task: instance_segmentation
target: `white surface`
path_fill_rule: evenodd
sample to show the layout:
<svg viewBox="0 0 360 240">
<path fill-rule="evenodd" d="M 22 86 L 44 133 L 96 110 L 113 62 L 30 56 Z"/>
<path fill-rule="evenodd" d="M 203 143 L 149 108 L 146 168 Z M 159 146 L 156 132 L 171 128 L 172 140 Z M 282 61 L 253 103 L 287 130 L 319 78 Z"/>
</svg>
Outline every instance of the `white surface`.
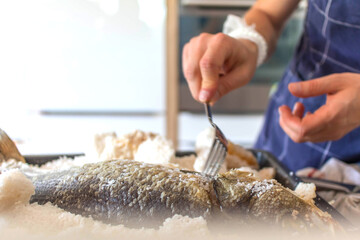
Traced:
<svg viewBox="0 0 360 240">
<path fill-rule="evenodd" d="M 85 152 L 92 148 L 95 134 L 107 132 L 115 132 L 119 135 L 128 133 L 138 129 L 155 132 L 164 135 L 165 120 L 163 116 L 144 117 L 136 116 L 132 117 L 112 116 L 42 116 L 35 113 L 21 118 L 1 119 L 0 127 L 7 132 L 10 137 L 18 143 L 19 149 L 22 154 L 58 153 Z"/>
<path fill-rule="evenodd" d="M 150 131 L 165 136 L 165 115 L 147 116 L 45 116 L 34 113 L 5 115 L 0 114 L 0 127 L 7 132 L 10 137 L 18 143 L 19 149 L 22 154 L 59 153 L 85 152 L 93 148 L 94 134 L 109 132 L 115 132 L 120 135 L 132 132 L 137 129 L 145 131 Z M 214 122 L 219 126 L 229 140 L 250 148 L 255 141 L 262 124 L 263 117 L 260 115 L 218 115 L 214 114 Z M 209 123 L 204 114 L 197 114 L 181 113 L 179 117 L 179 143 L 178 150 L 187 150 L 194 151 L 196 138 L 200 132 L 209 127 Z"/>
<path fill-rule="evenodd" d="M 22 154 L 83 152 L 91 145 L 95 134 L 112 131 L 121 134 L 129 133 L 136 129 L 155 132 L 165 136 L 165 30 L 164 26 L 165 14 L 165 0 L 137 0 L 13 0 L 0 2 L 0 72 L 1 94 L 0 128 L 6 131 L 18 144 Z M 215 120 L 229 139 L 248 145 L 252 144 L 258 132 L 261 117 L 241 116 L 216 116 Z M 183 112 L 179 118 L 180 149 L 194 149 L 195 138 L 204 128 L 208 127 L 205 116 L 190 115 Z M 113 111 L 154 112 L 159 114 L 154 116 L 46 116 L 37 114 L 40 109 L 67 111 Z"/>
<path fill-rule="evenodd" d="M 41 109 L 80 110 L 113 110 L 152 111 L 159 112 L 165 109 L 165 0 L 151 0 L 151 4 L 146 0 L 13 0 L 9 1 L 0 1 L 0 77 L 1 87 L 0 102 L 4 103 L 1 109 L 37 110 Z"/>
<path fill-rule="evenodd" d="M 213 120 L 218 126 L 229 140 L 242 145 L 245 147 L 251 147 L 254 143 L 260 131 L 263 121 L 263 115 L 221 115 L 213 114 Z M 197 136 L 201 131 L 210 126 L 208 120 L 205 116 L 205 114 L 199 114 L 181 113 L 179 119 L 179 134 L 180 144 L 179 148 L 183 150 L 191 149 L 195 141 Z"/>
</svg>

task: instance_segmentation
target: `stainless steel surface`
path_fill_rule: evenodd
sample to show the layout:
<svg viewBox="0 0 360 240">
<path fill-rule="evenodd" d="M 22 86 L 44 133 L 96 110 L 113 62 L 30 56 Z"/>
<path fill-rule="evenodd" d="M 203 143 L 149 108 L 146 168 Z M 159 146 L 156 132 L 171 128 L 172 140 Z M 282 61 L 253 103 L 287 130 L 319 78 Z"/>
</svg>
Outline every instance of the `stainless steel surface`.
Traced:
<svg viewBox="0 0 360 240">
<path fill-rule="evenodd" d="M 360 187 L 359 185 L 347 184 L 333 181 L 322 179 L 315 178 L 301 177 L 301 180 L 308 183 L 313 183 L 316 185 L 316 189 L 319 191 L 324 190 L 328 190 L 339 191 L 347 193 L 360 193 Z"/>
<path fill-rule="evenodd" d="M 204 103 L 206 114 L 210 123 L 215 130 L 215 137 L 212 144 L 209 154 L 206 161 L 205 166 L 202 172 L 206 175 L 212 177 L 214 177 L 218 172 L 221 166 L 225 159 L 227 151 L 227 140 L 224 135 L 215 123 L 213 122 L 212 117 L 211 109 L 208 103 Z"/>
</svg>

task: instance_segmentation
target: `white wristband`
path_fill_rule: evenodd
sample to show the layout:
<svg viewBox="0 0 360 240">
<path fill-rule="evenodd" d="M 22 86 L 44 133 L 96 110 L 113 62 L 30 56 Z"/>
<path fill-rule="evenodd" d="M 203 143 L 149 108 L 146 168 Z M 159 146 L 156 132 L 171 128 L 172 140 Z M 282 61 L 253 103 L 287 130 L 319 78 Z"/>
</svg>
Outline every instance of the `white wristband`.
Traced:
<svg viewBox="0 0 360 240">
<path fill-rule="evenodd" d="M 236 38 L 241 38 L 249 40 L 255 43 L 256 44 L 258 49 L 257 66 L 260 66 L 264 61 L 267 55 L 267 44 L 265 40 L 262 35 L 255 30 L 255 26 L 254 24 L 250 26 L 246 24 L 245 20 L 237 16 L 233 15 L 228 15 L 223 27 L 223 32 L 231 37 Z"/>
</svg>

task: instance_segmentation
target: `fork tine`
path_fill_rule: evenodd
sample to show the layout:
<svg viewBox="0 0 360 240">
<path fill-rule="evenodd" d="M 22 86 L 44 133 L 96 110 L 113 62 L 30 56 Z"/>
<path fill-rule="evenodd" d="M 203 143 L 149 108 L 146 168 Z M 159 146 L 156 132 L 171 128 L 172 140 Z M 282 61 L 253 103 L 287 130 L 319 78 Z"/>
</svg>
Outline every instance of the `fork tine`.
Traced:
<svg viewBox="0 0 360 240">
<path fill-rule="evenodd" d="M 226 149 L 221 143 L 220 146 L 219 153 L 216 163 L 216 165 L 213 170 L 211 174 L 213 175 L 211 176 L 215 176 L 218 171 L 219 171 L 223 164 L 226 156 Z"/>
<path fill-rule="evenodd" d="M 211 177 L 214 177 L 221 167 L 225 159 L 227 151 L 227 140 L 226 138 L 218 126 L 213 122 L 212 117 L 211 109 L 207 102 L 204 105 L 206 114 L 211 125 L 215 130 L 215 137 L 214 139 L 205 164 L 204 168 L 202 172 L 203 173 Z"/>
<path fill-rule="evenodd" d="M 209 175 L 213 176 L 215 170 L 215 173 L 217 168 L 218 170 L 218 160 L 220 156 L 220 153 L 219 144 L 218 147 L 216 150 L 216 155 L 215 153 L 213 160 L 212 158 L 212 163 L 210 168 L 209 169 L 208 174 L 209 172 Z"/>
<path fill-rule="evenodd" d="M 208 158 L 207 161 L 209 162 L 208 166 L 203 170 L 205 171 L 203 171 L 205 175 L 209 175 L 211 168 L 212 163 L 214 158 Z"/>
<path fill-rule="evenodd" d="M 212 165 L 215 158 L 216 150 L 219 144 L 218 141 L 215 140 L 212 145 L 211 149 L 208 155 L 207 159 L 203 172 L 206 173 L 209 171 Z"/>
<path fill-rule="evenodd" d="M 223 160 L 221 161 L 217 160 L 220 159 L 224 159 L 225 158 L 224 153 L 225 155 L 225 148 L 220 144 L 218 152 L 218 155 L 216 159 L 215 159 L 216 161 L 214 167 L 213 167 L 211 172 L 209 173 L 213 176 L 218 172 L 221 167 L 223 163 Z"/>
<path fill-rule="evenodd" d="M 216 143 L 215 141 L 214 141 L 211 146 L 210 150 L 208 154 L 207 159 L 205 163 L 205 165 L 203 169 L 203 172 L 208 168 L 210 163 L 209 158 L 210 160 L 212 156 L 214 151 L 214 147 Z"/>
<path fill-rule="evenodd" d="M 209 163 L 206 169 L 206 173 L 210 175 L 214 174 L 213 173 L 214 168 L 215 170 L 218 169 L 218 160 L 221 155 L 221 151 L 222 147 L 220 142 L 216 140 L 216 144 L 215 144 L 213 149 L 211 150 L 211 154 L 209 154 L 208 161 Z"/>
<path fill-rule="evenodd" d="M 219 158 L 220 156 L 220 152 L 221 148 L 222 148 L 220 143 L 218 142 L 217 146 L 215 150 L 216 153 L 215 153 L 213 162 L 212 167 L 216 166 Z"/>
</svg>

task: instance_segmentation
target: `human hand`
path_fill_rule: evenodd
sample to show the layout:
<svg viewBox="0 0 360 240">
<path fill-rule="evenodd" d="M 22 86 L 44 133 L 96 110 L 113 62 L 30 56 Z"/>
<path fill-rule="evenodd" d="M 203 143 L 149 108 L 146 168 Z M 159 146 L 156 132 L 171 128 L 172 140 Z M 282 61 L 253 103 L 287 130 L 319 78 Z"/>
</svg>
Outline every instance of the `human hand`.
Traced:
<svg viewBox="0 0 360 240">
<path fill-rule="evenodd" d="M 193 38 L 184 46 L 183 53 L 183 71 L 192 95 L 194 99 L 200 102 L 208 102 L 213 103 L 229 92 L 244 85 L 250 81 L 256 69 L 257 53 L 257 46 L 251 41 L 243 39 L 235 39 L 224 34 L 220 33 L 214 35 L 212 34 L 203 33 L 198 36 Z"/>
<path fill-rule="evenodd" d="M 290 92 L 295 96 L 302 98 L 317 96 L 326 94 L 326 104 L 322 106 L 313 113 L 306 113 L 304 117 L 305 109 L 303 103 L 297 102 L 292 110 L 286 105 L 279 107 L 280 119 L 280 125 L 292 140 L 299 143 L 308 141 L 315 142 L 320 142 L 340 139 L 345 135 L 360 125 L 360 74 L 350 73 L 342 73 L 340 74 L 334 74 L 312 80 L 295 83 L 290 83 L 288 87 Z"/>
</svg>

